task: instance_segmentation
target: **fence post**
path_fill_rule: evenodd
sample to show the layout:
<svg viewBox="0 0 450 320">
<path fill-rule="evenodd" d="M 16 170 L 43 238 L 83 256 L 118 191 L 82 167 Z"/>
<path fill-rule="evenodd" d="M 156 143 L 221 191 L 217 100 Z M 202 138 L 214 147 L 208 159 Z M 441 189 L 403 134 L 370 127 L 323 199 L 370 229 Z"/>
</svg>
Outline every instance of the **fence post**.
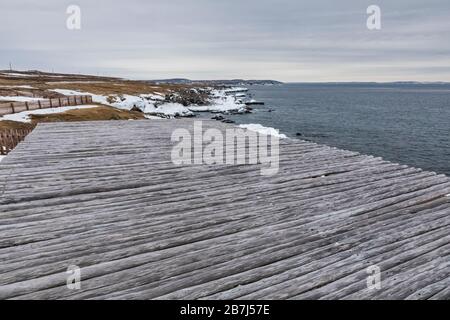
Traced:
<svg viewBox="0 0 450 320">
<path fill-rule="evenodd" d="M 7 142 L 5 144 L 6 148 L 6 152 L 7 154 L 10 150 L 12 145 L 12 140 L 10 132 L 10 130 L 7 130 L 5 133 L 6 137 L 5 141 Z"/>
<path fill-rule="evenodd" d="M 26 110 L 29 110 L 29 106 L 27 101 L 25 101 L 25 104 Z"/>
<path fill-rule="evenodd" d="M 50 108 L 54 107 L 52 105 L 52 99 L 50 98 L 49 100 L 50 104 Z"/>
<path fill-rule="evenodd" d="M 4 132 L 0 131 L 0 155 L 2 155 L 7 154 L 4 151 L 4 144 L 3 133 Z"/>
<path fill-rule="evenodd" d="M 38 102 L 39 109 L 42 109 L 41 103 L 39 99 Z"/>
<path fill-rule="evenodd" d="M 17 130 L 13 130 L 15 129 L 11 130 L 11 133 L 13 145 L 16 145 L 18 142 Z"/>
<path fill-rule="evenodd" d="M 15 130 L 14 135 L 14 146 L 18 146 L 17 145 L 20 141 L 19 136 L 17 130 Z"/>
<path fill-rule="evenodd" d="M 35 124 L 31 128 L 27 129 L 6 129 L 0 130 L 0 154 L 2 155 L 6 155 L 16 147 L 20 142 L 24 140 L 27 135 L 35 128 Z"/>
<path fill-rule="evenodd" d="M 12 101 L 10 105 L 11 106 L 12 112 L 13 113 L 15 113 L 14 104 Z"/>
</svg>

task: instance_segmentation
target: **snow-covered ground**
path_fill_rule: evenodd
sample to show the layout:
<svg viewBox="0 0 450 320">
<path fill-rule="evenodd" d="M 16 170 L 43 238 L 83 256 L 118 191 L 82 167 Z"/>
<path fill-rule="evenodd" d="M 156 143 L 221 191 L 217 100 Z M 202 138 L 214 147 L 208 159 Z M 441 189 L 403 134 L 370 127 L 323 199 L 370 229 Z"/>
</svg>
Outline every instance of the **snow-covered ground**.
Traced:
<svg viewBox="0 0 450 320">
<path fill-rule="evenodd" d="M 122 109 L 129 110 L 133 108 L 134 106 L 140 108 L 145 113 L 152 115 L 157 115 L 159 114 L 167 116 L 191 116 L 194 114 L 181 104 L 173 103 L 161 103 L 164 98 L 162 95 L 152 94 L 129 95 L 125 94 L 121 95 L 110 95 L 108 96 L 92 94 L 88 92 L 81 92 L 72 90 L 60 89 L 55 89 L 51 91 L 70 96 L 71 95 L 91 95 L 93 102 L 111 106 Z"/>
<path fill-rule="evenodd" d="M 147 105 L 145 109 L 144 108 L 144 113 L 153 114 L 157 114 L 159 113 L 170 116 L 190 116 L 194 114 L 181 104 L 177 103 L 165 103 L 160 105 L 159 105 L 156 109 L 154 105 Z"/>
<path fill-rule="evenodd" d="M 277 136 L 278 137 L 282 139 L 287 138 L 287 136 L 279 133 L 279 130 L 271 127 L 265 127 L 260 124 L 240 124 L 239 127 L 253 131 L 260 133 L 260 134 Z"/>
<path fill-rule="evenodd" d="M 0 162 L 6 157 L 1 155 L 0 155 Z"/>
<path fill-rule="evenodd" d="M 31 89 L 35 89 L 32 86 L 28 85 L 0 85 L 0 88 L 14 88 Z"/>
<path fill-rule="evenodd" d="M 27 74 L 15 73 L 1 73 L 4 75 L 15 77 L 32 77 L 36 75 Z"/>
<path fill-rule="evenodd" d="M 78 106 L 70 106 L 53 108 L 41 109 L 26 111 L 21 112 L 12 114 L 5 115 L 2 117 L 0 117 L 0 121 L 3 120 L 8 120 L 28 123 L 31 122 L 30 115 L 35 114 L 35 115 L 50 114 L 59 113 L 71 110 L 80 109 L 99 107 L 96 105 L 80 105 Z"/>
<path fill-rule="evenodd" d="M 112 106 L 123 109 L 129 110 L 135 106 L 141 109 L 144 113 L 152 115 L 175 116 L 192 116 L 196 112 L 201 112 L 205 111 L 214 112 L 238 112 L 242 113 L 246 111 L 246 106 L 232 95 L 227 95 L 227 90 L 212 90 L 212 103 L 208 106 L 190 106 L 186 107 L 178 103 L 163 102 L 165 97 L 161 94 L 119 95 L 110 95 L 108 96 L 92 94 L 88 92 L 81 92 L 72 90 L 60 89 L 55 89 L 51 91 L 66 95 L 91 95 L 94 102 Z M 244 88 L 237 88 L 241 90 Z"/>
<path fill-rule="evenodd" d="M 44 99 L 44 98 L 29 97 L 19 96 L 0 96 L 0 101 L 12 101 L 23 102 L 27 102 L 36 101 Z"/>
<path fill-rule="evenodd" d="M 73 90 L 61 89 L 55 89 L 51 90 L 48 91 L 51 91 L 56 92 L 67 96 L 80 95 L 91 95 L 92 97 L 93 102 L 104 104 L 107 104 L 107 97 L 100 95 L 95 95 L 88 92 L 82 92 Z"/>
<path fill-rule="evenodd" d="M 39 77 L 42 75 L 38 74 L 27 74 L 17 73 L 3 72 L 2 75 L 4 75 L 14 77 Z M 46 74 L 42 76 L 56 78 L 62 78 L 65 76 L 61 75 L 54 75 Z"/>
</svg>

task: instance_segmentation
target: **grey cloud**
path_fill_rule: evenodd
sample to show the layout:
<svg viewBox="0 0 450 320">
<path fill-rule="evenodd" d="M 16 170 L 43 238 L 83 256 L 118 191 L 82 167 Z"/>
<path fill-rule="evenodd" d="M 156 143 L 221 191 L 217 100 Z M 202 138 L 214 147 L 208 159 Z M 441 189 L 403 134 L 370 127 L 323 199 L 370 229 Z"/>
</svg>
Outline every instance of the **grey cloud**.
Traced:
<svg viewBox="0 0 450 320">
<path fill-rule="evenodd" d="M 246 78 L 274 78 L 287 81 L 356 81 L 425 80 L 450 81 L 450 20 L 450 5 L 449 1 L 387 0 L 364 1 L 358 0 L 335 1 L 331 0 L 301 1 L 297 0 L 267 0 L 227 1 L 205 0 L 100 1 L 16 0 L 2 3 L 0 57 L 5 69 L 11 60 L 17 68 L 53 70 L 63 72 L 77 72 L 149 79 L 162 77 L 219 78 L 241 77 Z M 376 3 L 382 9 L 382 31 L 370 31 L 365 27 L 367 6 Z M 66 30 L 66 7 L 71 4 L 80 5 L 82 12 L 82 29 L 78 31 Z"/>
</svg>

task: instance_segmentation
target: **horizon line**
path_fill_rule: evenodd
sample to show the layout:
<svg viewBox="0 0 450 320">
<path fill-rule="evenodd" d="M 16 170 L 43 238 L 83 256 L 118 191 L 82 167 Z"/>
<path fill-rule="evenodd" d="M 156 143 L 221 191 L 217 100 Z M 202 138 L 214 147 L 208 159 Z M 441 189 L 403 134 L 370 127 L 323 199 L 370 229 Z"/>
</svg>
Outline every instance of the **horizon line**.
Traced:
<svg viewBox="0 0 450 320">
<path fill-rule="evenodd" d="M 450 84 L 450 81 L 436 80 L 427 81 L 413 80 L 376 81 L 326 81 L 286 81 L 269 78 L 244 78 L 238 77 L 210 79 L 194 79 L 182 76 L 176 77 L 160 78 L 156 79 L 128 78 L 117 76 L 83 73 L 44 71 L 37 69 L 20 70 L 16 69 L 11 70 L 9 69 L 2 69 L 0 72 L 5 73 L 12 73 L 17 72 L 21 73 L 34 72 L 38 72 L 48 74 L 75 75 L 109 78 L 115 78 L 134 81 L 154 81 L 177 80 L 199 81 L 205 82 L 208 81 L 240 81 L 238 80 L 247 81 L 275 81 L 284 84 L 390 84 L 394 83 L 415 84 Z"/>
</svg>

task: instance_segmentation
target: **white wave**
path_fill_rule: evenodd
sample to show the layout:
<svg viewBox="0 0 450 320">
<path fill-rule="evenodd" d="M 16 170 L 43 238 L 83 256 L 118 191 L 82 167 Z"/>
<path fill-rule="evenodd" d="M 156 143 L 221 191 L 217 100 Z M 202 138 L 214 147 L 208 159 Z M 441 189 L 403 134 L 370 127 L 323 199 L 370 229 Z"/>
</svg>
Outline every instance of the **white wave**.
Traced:
<svg viewBox="0 0 450 320">
<path fill-rule="evenodd" d="M 242 124 L 238 126 L 241 128 L 242 128 L 260 133 L 266 135 L 271 135 L 276 136 L 282 139 L 287 138 L 287 136 L 279 133 L 279 130 L 271 127 L 265 127 L 260 124 Z"/>
</svg>

